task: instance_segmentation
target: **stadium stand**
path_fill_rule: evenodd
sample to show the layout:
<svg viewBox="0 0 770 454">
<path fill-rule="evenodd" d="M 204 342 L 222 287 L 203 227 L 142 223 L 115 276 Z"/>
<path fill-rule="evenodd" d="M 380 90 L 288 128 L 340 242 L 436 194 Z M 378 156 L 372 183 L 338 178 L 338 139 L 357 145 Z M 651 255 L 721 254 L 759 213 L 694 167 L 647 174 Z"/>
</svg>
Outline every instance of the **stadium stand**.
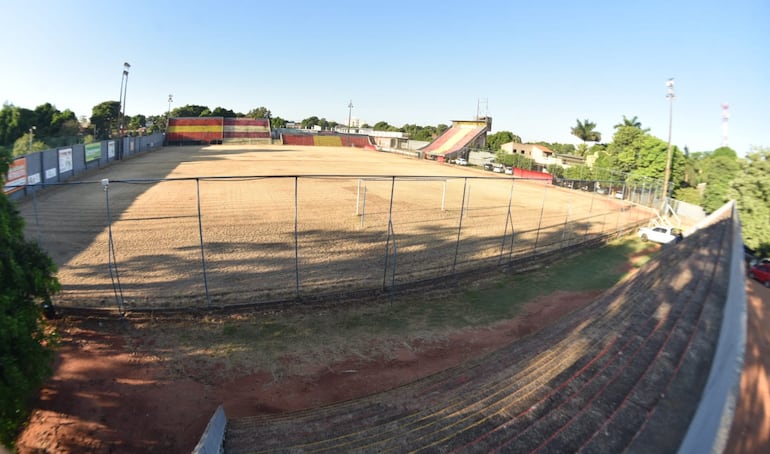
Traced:
<svg viewBox="0 0 770 454">
<path fill-rule="evenodd" d="M 456 158 L 464 152 L 475 146 L 478 147 L 486 143 L 486 134 L 491 128 L 491 118 L 480 119 L 482 120 L 468 121 L 453 121 L 453 126 L 447 130 L 435 140 L 420 150 L 424 153 L 426 158 L 444 161 Z"/>
<path fill-rule="evenodd" d="M 169 118 L 169 123 L 166 134 L 166 143 L 219 143 L 223 140 L 224 130 L 224 118 L 220 117 L 180 117 L 176 118 Z"/>
<path fill-rule="evenodd" d="M 225 143 L 253 142 L 260 139 L 265 142 L 269 142 L 271 136 L 270 131 L 270 124 L 269 119 L 235 118 L 224 118 L 223 129 L 223 135 Z"/>
<path fill-rule="evenodd" d="M 726 289 L 734 255 L 737 224 L 729 215 L 716 217 L 691 234 L 681 245 L 662 249 L 658 257 L 585 308 L 571 314 L 533 336 L 526 337 L 487 356 L 390 391 L 342 403 L 281 415 L 265 414 L 228 421 L 222 447 L 225 453 L 268 451 L 295 452 L 401 452 L 415 450 L 433 452 L 675 452 L 689 432 L 696 408 L 714 395 L 705 384 L 720 335 L 720 320 L 726 304 Z M 714 435 L 701 433 L 705 448 L 701 452 L 709 452 Z"/>
</svg>

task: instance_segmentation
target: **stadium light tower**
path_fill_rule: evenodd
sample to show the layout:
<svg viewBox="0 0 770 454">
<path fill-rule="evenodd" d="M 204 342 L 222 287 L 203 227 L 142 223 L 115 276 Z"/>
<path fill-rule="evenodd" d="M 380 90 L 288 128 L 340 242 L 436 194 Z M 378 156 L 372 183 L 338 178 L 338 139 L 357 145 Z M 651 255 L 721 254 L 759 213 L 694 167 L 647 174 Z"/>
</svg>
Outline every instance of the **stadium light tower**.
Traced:
<svg viewBox="0 0 770 454">
<path fill-rule="evenodd" d="M 36 126 L 32 126 L 29 130 L 29 153 L 31 154 L 33 151 L 33 143 L 34 131 L 36 130 Z"/>
<path fill-rule="evenodd" d="M 668 189 L 671 170 L 672 150 L 671 144 L 672 138 L 672 124 L 673 102 L 675 96 L 674 91 L 674 79 L 670 78 L 666 83 L 667 89 L 667 93 L 666 97 L 669 99 L 669 123 L 667 155 L 663 186 L 663 211 L 667 211 L 668 199 Z"/>
<path fill-rule="evenodd" d="M 166 132 L 168 129 L 170 118 L 170 112 L 171 104 L 173 101 L 173 96 L 174 95 L 170 94 L 168 96 L 168 106 L 167 117 Z"/>
<path fill-rule="evenodd" d="M 349 108 L 348 127 L 347 133 L 350 134 L 351 127 L 351 123 L 352 109 L 354 107 L 352 103 L 352 101 L 351 99 L 347 107 Z"/>
<path fill-rule="evenodd" d="M 119 115 L 118 134 L 120 138 L 122 136 L 124 116 L 125 116 L 125 100 L 127 89 L 127 84 L 128 80 L 129 70 L 131 66 L 128 62 L 124 62 L 123 66 L 123 70 L 121 82 L 121 91 L 119 101 Z"/>
</svg>

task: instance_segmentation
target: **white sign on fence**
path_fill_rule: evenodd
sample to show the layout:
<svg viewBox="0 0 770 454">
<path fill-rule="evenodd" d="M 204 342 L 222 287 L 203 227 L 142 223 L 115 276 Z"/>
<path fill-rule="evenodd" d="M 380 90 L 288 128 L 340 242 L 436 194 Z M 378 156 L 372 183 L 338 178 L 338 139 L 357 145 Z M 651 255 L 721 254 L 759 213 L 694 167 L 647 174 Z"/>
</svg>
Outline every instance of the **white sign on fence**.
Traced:
<svg viewBox="0 0 770 454">
<path fill-rule="evenodd" d="M 108 145 L 108 150 L 107 154 L 109 159 L 113 159 L 115 156 L 115 141 L 109 141 L 107 145 Z"/>
<path fill-rule="evenodd" d="M 59 150 L 58 154 L 59 160 L 59 172 L 62 173 L 70 171 L 73 169 L 73 163 L 72 148 L 63 149 Z"/>
<path fill-rule="evenodd" d="M 55 168 L 50 168 L 45 171 L 45 176 L 47 180 L 53 179 L 56 178 L 57 174 L 57 169 Z"/>
<path fill-rule="evenodd" d="M 35 185 L 40 183 L 41 182 L 40 173 L 38 172 L 39 173 L 30 174 L 27 178 L 28 185 Z"/>
</svg>

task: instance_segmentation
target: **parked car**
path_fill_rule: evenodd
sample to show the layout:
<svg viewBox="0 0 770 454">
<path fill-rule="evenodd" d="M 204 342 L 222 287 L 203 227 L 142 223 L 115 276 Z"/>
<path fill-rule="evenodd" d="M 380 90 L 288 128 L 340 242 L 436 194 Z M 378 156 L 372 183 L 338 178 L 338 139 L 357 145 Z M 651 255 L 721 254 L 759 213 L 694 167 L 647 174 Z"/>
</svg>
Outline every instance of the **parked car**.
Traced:
<svg viewBox="0 0 770 454">
<path fill-rule="evenodd" d="M 494 167 L 492 163 L 486 162 L 488 163 L 484 163 L 483 168 L 487 171 L 492 171 Z"/>
<path fill-rule="evenodd" d="M 508 175 L 513 175 L 513 167 L 507 166 L 505 168 L 505 174 Z"/>
<path fill-rule="evenodd" d="M 770 288 L 770 264 L 766 263 L 760 263 L 753 266 L 749 271 L 749 277 L 758 281 L 766 287 Z"/>
<path fill-rule="evenodd" d="M 639 229 L 638 234 L 642 241 L 651 241 L 663 244 L 667 244 L 673 242 L 677 242 L 684 238 L 681 229 L 671 226 L 657 226 L 655 227 L 644 227 Z"/>
<path fill-rule="evenodd" d="M 504 172 L 504 168 L 503 164 L 498 164 L 500 163 L 493 165 L 493 171 L 496 173 L 502 173 Z"/>
<path fill-rule="evenodd" d="M 468 165 L 468 161 L 464 158 L 457 158 L 455 162 L 457 165 L 466 166 Z"/>
</svg>

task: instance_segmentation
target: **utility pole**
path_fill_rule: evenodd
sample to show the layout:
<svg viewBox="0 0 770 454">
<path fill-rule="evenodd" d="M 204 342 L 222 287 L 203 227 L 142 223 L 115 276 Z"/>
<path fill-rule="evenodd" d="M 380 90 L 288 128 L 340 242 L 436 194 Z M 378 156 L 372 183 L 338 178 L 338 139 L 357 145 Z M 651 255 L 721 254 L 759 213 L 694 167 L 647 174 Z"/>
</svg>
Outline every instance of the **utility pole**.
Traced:
<svg viewBox="0 0 770 454">
<path fill-rule="evenodd" d="M 168 131 L 169 124 L 170 118 L 170 112 L 171 104 L 173 101 L 173 96 L 174 95 L 170 94 L 168 96 L 168 105 L 167 118 L 166 131 Z"/>
<path fill-rule="evenodd" d="M 351 99 L 347 107 L 349 108 L 348 128 L 348 134 L 350 134 L 351 128 L 351 122 L 352 108 L 354 107 L 352 103 L 352 101 Z"/>
<path fill-rule="evenodd" d="M 29 154 L 32 154 L 33 150 L 33 143 L 34 131 L 36 130 L 36 126 L 32 126 L 29 130 Z"/>
<path fill-rule="evenodd" d="M 667 89 L 667 94 L 666 96 L 669 100 L 669 122 L 668 141 L 666 165 L 663 186 L 663 202 L 662 215 L 665 215 L 668 208 L 668 196 L 669 182 L 671 170 L 672 150 L 671 144 L 672 140 L 672 124 L 673 102 L 675 96 L 674 91 L 674 79 L 670 78 L 666 83 Z"/>
</svg>

